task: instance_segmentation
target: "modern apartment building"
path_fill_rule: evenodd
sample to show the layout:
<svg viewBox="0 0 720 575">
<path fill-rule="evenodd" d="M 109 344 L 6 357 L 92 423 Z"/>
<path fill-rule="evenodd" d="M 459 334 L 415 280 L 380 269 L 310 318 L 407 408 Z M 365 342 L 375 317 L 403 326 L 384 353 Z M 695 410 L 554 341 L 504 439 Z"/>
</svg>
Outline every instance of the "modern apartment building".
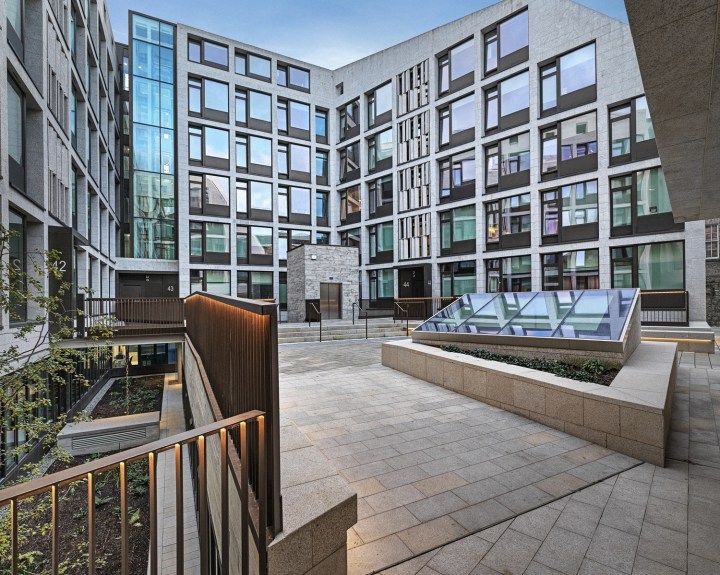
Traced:
<svg viewBox="0 0 720 575">
<path fill-rule="evenodd" d="M 325 69 L 206 31 L 131 12 L 127 47 L 114 43 L 105 0 L 5 0 L 0 5 L 0 208 L 2 224 L 19 233 L 8 255 L 19 269 L 32 269 L 29 254 L 49 248 L 60 250 L 74 288 L 64 305 L 73 310 L 77 292 L 103 296 L 183 296 L 198 290 L 286 302 L 288 250 L 305 243 L 357 246 L 362 298 L 381 308 L 396 297 L 452 296 L 468 292 L 637 287 L 647 290 L 688 290 L 691 320 L 705 320 L 705 227 L 701 221 L 675 225 L 628 25 L 567 0 L 506 0 L 336 70 Z M 19 301 L 17 318 L 3 317 L 0 346 L 13 341 L 13 325 L 33 317 Z M 76 390 L 57 400 L 58 409 L 70 409 L 81 393 Z"/>
<path fill-rule="evenodd" d="M 635 286 L 648 290 L 689 290 L 692 320 L 705 318 L 703 232 L 702 223 L 674 224 L 629 29 L 625 24 L 567 0 L 543 2 L 502 2 L 333 71 L 204 31 L 130 14 L 131 173 L 118 264 L 118 293 L 128 295 L 185 295 L 198 289 L 285 302 L 287 251 L 305 242 L 357 245 L 362 296 L 375 306 L 394 297 L 453 295 L 474 291 L 508 291 Z"/>
</svg>

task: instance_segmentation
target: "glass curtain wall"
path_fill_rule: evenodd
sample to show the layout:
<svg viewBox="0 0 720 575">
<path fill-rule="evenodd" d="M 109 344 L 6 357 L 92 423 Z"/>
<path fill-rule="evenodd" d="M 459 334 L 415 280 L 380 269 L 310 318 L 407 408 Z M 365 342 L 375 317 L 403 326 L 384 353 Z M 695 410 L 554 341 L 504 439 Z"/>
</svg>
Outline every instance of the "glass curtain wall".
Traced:
<svg viewBox="0 0 720 575">
<path fill-rule="evenodd" d="M 174 27 L 133 13 L 132 18 L 132 65 L 133 161 L 132 194 L 133 202 L 133 253 L 124 255 L 138 258 L 176 259 L 175 208 L 175 146 Z"/>
</svg>

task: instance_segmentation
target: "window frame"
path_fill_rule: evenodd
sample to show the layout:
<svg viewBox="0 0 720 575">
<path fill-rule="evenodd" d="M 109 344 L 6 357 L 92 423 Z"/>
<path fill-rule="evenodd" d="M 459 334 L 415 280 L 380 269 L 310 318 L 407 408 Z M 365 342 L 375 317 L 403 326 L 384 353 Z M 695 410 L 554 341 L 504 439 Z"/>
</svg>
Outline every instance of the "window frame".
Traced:
<svg viewBox="0 0 720 575">
<path fill-rule="evenodd" d="M 230 50 L 228 45 L 223 44 L 197 36 L 188 33 L 187 38 L 188 51 L 187 52 L 187 60 L 190 62 L 197 63 L 218 69 L 227 71 L 229 70 Z M 206 58 L 205 53 L 206 49 L 205 44 L 207 43 L 226 49 L 227 63 L 223 65 Z M 191 44 L 195 45 L 200 44 L 200 56 L 199 60 L 194 60 L 190 58 L 190 48 Z"/>
<path fill-rule="evenodd" d="M 441 257 L 465 254 L 472 254 L 476 253 L 477 239 L 477 211 L 475 203 L 464 206 L 459 206 L 450 210 L 439 212 L 439 235 L 440 255 Z M 475 237 L 471 239 L 459 240 L 455 240 L 455 225 L 456 211 L 464 208 L 473 208 L 474 213 L 475 231 Z M 445 248 L 443 240 L 446 232 L 449 236 L 450 247 Z"/>
<path fill-rule="evenodd" d="M 231 203 L 230 196 L 231 192 L 230 183 L 231 178 L 225 175 L 213 174 L 198 172 L 189 172 L 188 179 L 188 194 L 190 195 L 193 179 L 199 177 L 201 181 L 201 205 L 199 209 L 194 207 L 189 203 L 189 214 L 194 215 L 216 216 L 223 217 L 229 217 Z M 207 178 L 211 176 L 225 178 L 228 180 L 228 203 L 226 207 L 219 204 L 205 203 L 206 196 L 205 191 Z"/>
<path fill-rule="evenodd" d="M 631 263 L 631 285 L 639 288 L 639 248 L 643 246 L 672 244 L 676 243 L 682 246 L 683 261 L 682 270 L 682 288 L 660 288 L 648 290 L 643 288 L 643 291 L 665 291 L 669 289 L 676 289 L 687 290 L 687 278 L 686 267 L 687 263 L 686 250 L 686 243 L 684 239 L 680 240 L 673 240 L 662 242 L 651 242 L 640 244 L 613 246 L 609 246 L 610 254 L 610 270 L 611 288 L 618 289 L 615 285 L 615 273 L 617 262 L 620 260 Z M 621 249 L 632 250 L 630 257 L 620 258 L 613 258 L 613 252 L 616 249 Z"/>
<path fill-rule="evenodd" d="M 573 243 L 583 241 L 599 239 L 599 211 L 600 207 L 599 192 L 599 183 L 597 178 L 571 183 L 555 188 L 543 189 L 539 191 L 541 208 L 540 214 L 541 218 L 541 239 L 542 245 L 553 244 Z M 596 208 L 598 215 L 596 222 L 563 226 L 562 188 L 595 182 Z M 556 233 L 546 233 L 546 215 L 552 203 L 555 203 L 556 227 Z M 555 199 L 550 199 L 549 194 L 555 194 Z"/>
<path fill-rule="evenodd" d="M 510 129 L 528 124 L 530 119 L 530 78 L 529 69 L 525 69 L 503 78 L 483 87 L 484 134 L 487 136 L 493 135 Z M 517 78 L 526 73 L 528 80 L 528 106 L 524 108 L 503 116 L 502 107 L 502 95 L 503 97 L 502 85 L 507 81 Z M 493 127 L 489 127 L 487 122 L 490 115 L 488 111 L 491 101 L 496 101 L 497 115 L 497 125 Z"/>
<path fill-rule="evenodd" d="M 475 197 L 476 190 L 476 158 L 475 147 L 470 149 L 438 159 L 438 172 L 439 180 L 438 191 L 440 204 L 471 198 Z M 473 176 L 475 176 L 472 180 L 460 180 L 460 185 L 455 185 L 456 180 L 454 175 L 458 169 L 461 176 L 464 172 L 462 166 L 463 162 L 472 158 L 473 164 Z M 445 188 L 443 182 L 446 173 L 449 187 Z"/>
<path fill-rule="evenodd" d="M 645 98 L 645 95 L 640 95 L 635 97 L 617 102 L 608 106 L 608 116 L 609 136 L 608 140 L 609 148 L 609 160 L 610 166 L 615 166 L 638 161 L 660 157 L 655 138 L 639 142 L 636 141 L 637 135 L 637 103 L 641 98 Z M 613 134 L 614 124 L 624 120 L 629 120 L 629 136 L 630 144 L 628 153 L 613 156 Z M 629 114 L 613 118 L 613 112 L 630 105 L 630 110 Z"/>
<path fill-rule="evenodd" d="M 329 111 L 323 108 L 315 107 L 314 112 L 314 116 L 315 124 L 314 129 L 315 139 L 316 143 L 323 144 L 327 145 L 329 140 L 328 137 L 329 115 Z M 324 127 L 325 125 L 324 135 L 320 135 L 318 132 L 318 116 L 324 117 Z"/>
<path fill-rule="evenodd" d="M 475 36 L 471 35 L 449 47 L 436 55 L 438 77 L 437 89 L 438 99 L 442 98 L 470 86 L 474 84 L 475 78 L 476 56 L 477 52 L 475 44 Z M 472 43 L 473 63 L 472 70 L 452 80 L 452 70 L 453 64 L 452 51 L 468 43 Z M 442 68 L 447 68 L 447 87 L 443 89 L 444 76 L 445 72 Z"/>
<path fill-rule="evenodd" d="M 192 245 L 193 226 L 201 226 L 201 231 L 202 253 L 200 256 L 192 255 L 192 249 L 189 250 L 189 259 L 190 263 L 206 263 L 211 264 L 226 265 L 230 264 L 231 252 L 231 236 L 230 223 L 226 222 L 206 221 L 190 220 L 188 229 L 190 241 Z M 228 247 L 227 252 L 210 252 L 207 248 L 208 234 L 207 229 L 208 225 L 222 225 L 227 229 Z"/>
<path fill-rule="evenodd" d="M 311 70 L 280 61 L 278 61 L 276 68 L 276 81 L 277 85 L 308 93 L 311 91 Z M 293 83 L 291 70 L 294 70 L 307 73 L 308 83 L 307 87 Z M 281 83 L 279 77 L 279 71 L 284 70 L 286 79 L 285 83 Z"/>
<path fill-rule="evenodd" d="M 304 225 L 311 225 L 312 221 L 312 202 L 313 198 L 312 189 L 300 186 L 286 185 L 278 186 L 278 222 Z M 299 190 L 306 192 L 308 196 L 308 213 L 293 212 L 292 208 L 293 204 L 293 194 L 300 193 Z M 287 203 L 286 208 L 287 208 L 286 215 L 282 216 L 282 210 L 280 204 L 281 195 L 285 195 Z"/>
<path fill-rule="evenodd" d="M 506 17 L 485 28 L 481 31 L 483 42 L 483 70 L 485 78 L 495 75 L 529 60 L 529 11 L 527 6 L 525 6 Z M 524 12 L 528 13 L 528 40 L 527 45 L 518 49 L 502 58 L 500 54 L 501 36 L 501 26 Z M 495 42 L 496 67 L 489 69 L 486 55 L 489 51 L 488 46 Z"/>
<path fill-rule="evenodd" d="M 361 175 L 360 158 L 360 151 L 359 140 L 338 150 L 339 162 L 339 183 L 347 183 L 359 179 Z M 347 152 L 351 149 L 354 149 L 357 162 L 354 168 L 348 170 L 350 159 Z"/>
<path fill-rule="evenodd" d="M 538 64 L 539 78 L 538 86 L 539 92 L 539 117 L 543 118 L 597 101 L 597 44 L 594 39 L 555 56 Z M 579 89 L 564 95 L 561 94 L 562 71 L 560 64 L 561 58 L 583 49 L 594 44 L 594 70 L 595 80 L 594 84 Z M 555 67 L 555 85 L 556 105 L 543 110 L 543 86 L 544 72 L 552 68 Z"/>
<path fill-rule="evenodd" d="M 20 137 L 22 164 L 18 163 L 9 153 L 9 133 L 8 138 L 5 142 L 5 148 L 8 159 L 8 177 L 9 185 L 25 195 L 27 184 L 27 175 L 26 171 L 27 165 L 27 112 L 26 95 L 12 76 L 8 73 L 7 78 L 8 91 L 12 91 L 19 97 L 20 101 L 21 115 L 19 119 L 21 132 Z M 8 94 L 5 104 L 7 113 L 8 129 L 9 132 L 10 115 L 8 107 L 10 99 Z"/>
<path fill-rule="evenodd" d="M 360 99 L 358 97 L 337 108 L 338 118 L 338 142 L 342 142 L 358 136 L 360 133 Z M 355 125 L 349 126 L 348 121 L 348 109 L 351 109 L 355 111 L 355 117 L 350 116 Z"/>
<path fill-rule="evenodd" d="M 389 127 L 374 134 L 366 139 L 367 147 L 368 174 L 379 172 L 392 168 L 394 155 L 394 139 L 393 128 Z M 390 156 L 381 159 L 377 159 L 377 155 L 380 147 L 380 137 L 390 133 Z"/>
<path fill-rule="evenodd" d="M 395 240 L 394 233 L 394 222 L 392 221 L 380 222 L 368 227 L 369 249 L 369 264 L 390 263 L 394 262 L 394 244 Z M 393 241 L 390 249 L 378 250 L 378 238 L 382 236 L 382 228 L 386 226 L 391 226 L 393 233 Z"/>
<path fill-rule="evenodd" d="M 530 254 L 524 254 L 515 256 L 508 256 L 500 258 L 491 258 L 485 260 L 485 269 L 486 277 L 485 292 L 490 293 L 532 292 L 532 262 Z M 530 261 L 530 268 L 529 272 L 523 273 L 515 278 L 511 275 L 507 278 L 504 269 L 504 261 L 517 258 L 528 258 Z M 491 290 L 491 277 L 497 277 L 497 290 Z M 514 281 L 518 281 L 521 283 L 513 284 Z"/>
<path fill-rule="evenodd" d="M 491 194 L 499 191 L 503 191 L 531 185 L 530 184 L 530 167 L 531 137 L 529 131 L 511 135 L 484 146 L 484 170 L 485 194 Z M 503 175 L 502 163 L 503 153 L 503 144 L 510 145 L 509 141 L 513 137 L 527 136 L 528 141 L 527 156 L 528 170 L 520 170 Z M 488 159 L 494 156 L 497 158 L 497 183 L 493 184 L 488 184 L 489 180 L 489 164 Z M 495 154 L 488 153 L 494 148 L 497 150 Z"/>
<path fill-rule="evenodd" d="M 477 263 L 475 259 L 441 263 L 438 264 L 439 268 L 440 282 L 440 294 L 442 298 L 458 298 L 467 293 L 473 293 L 477 292 Z M 471 274 L 459 274 L 466 265 L 469 269 L 472 265 L 472 276 L 476 287 L 471 292 L 457 293 L 455 286 L 455 276 L 463 277 Z M 443 294 L 444 280 L 445 276 L 450 278 L 451 294 Z"/>
<path fill-rule="evenodd" d="M 684 223 L 675 223 L 672 211 L 661 212 L 638 215 L 638 181 L 640 173 L 653 170 L 662 170 L 662 166 L 654 166 L 639 170 L 634 170 L 630 172 L 621 173 L 610 175 L 608 185 L 610 204 L 610 237 L 619 237 L 633 235 L 679 232 L 684 230 Z M 630 205 L 631 223 L 618 226 L 613 225 L 615 205 L 615 192 L 628 191 L 628 185 L 613 188 L 612 181 L 616 179 L 631 177 L 631 182 L 629 189 L 631 194 Z"/>
<path fill-rule="evenodd" d="M 706 223 L 705 228 L 705 260 L 715 260 L 720 259 L 720 223 Z"/>
<path fill-rule="evenodd" d="M 257 294 L 260 295 L 272 295 L 273 298 L 258 298 L 262 300 L 274 299 L 274 281 L 273 273 L 266 270 L 237 270 L 236 275 L 236 293 L 242 298 L 257 300 L 253 295 L 254 288 L 256 284 L 253 281 L 253 277 L 255 273 L 266 275 L 266 274 L 270 274 L 270 276 L 273 280 L 271 284 L 261 283 L 263 284 L 258 283 L 257 285 L 264 286 L 270 285 L 270 294 Z M 241 282 L 240 278 L 241 274 L 247 274 L 247 278 L 243 280 L 247 287 L 247 293 L 241 296 L 239 289 L 237 289 Z"/>
<path fill-rule="evenodd" d="M 394 177 L 392 173 L 367 182 L 368 214 L 368 219 L 383 217 L 393 214 L 394 206 Z M 388 200 L 385 194 L 388 190 L 389 183 L 390 197 Z"/>
<path fill-rule="evenodd" d="M 388 80 L 369 91 L 365 94 L 367 106 L 366 107 L 367 114 L 368 130 L 374 128 L 378 127 L 391 121 L 392 119 L 392 104 L 393 100 L 392 87 L 392 80 Z M 389 85 L 390 93 L 390 109 L 378 114 L 377 111 L 377 92 Z"/>
<path fill-rule="evenodd" d="M 224 128 L 200 124 L 190 123 L 188 125 L 189 142 L 199 136 L 196 134 L 190 134 L 192 130 L 200 130 L 201 160 L 188 156 L 188 163 L 192 166 L 200 166 L 224 170 L 229 170 L 230 164 L 230 131 Z M 207 143 L 206 132 L 207 129 L 211 129 L 226 132 L 228 135 L 228 159 L 208 155 L 206 152 L 206 141 Z"/>
<path fill-rule="evenodd" d="M 311 147 L 291 142 L 278 141 L 277 146 L 278 179 L 289 180 L 307 183 L 311 183 L 312 164 L 311 153 Z M 308 172 L 293 170 L 292 163 L 294 148 L 302 148 L 307 150 L 308 160 Z M 282 157 L 283 153 L 285 156 L 285 172 L 281 171 L 283 164 Z"/>
<path fill-rule="evenodd" d="M 532 220 L 532 199 L 530 191 L 497 199 L 484 203 L 485 219 L 485 252 L 518 248 L 531 246 Z M 529 218 L 527 230 L 515 232 L 506 230 L 512 218 L 521 218 L 525 216 Z M 494 214 L 497 222 L 496 234 L 497 238 L 491 238 L 489 232 L 490 228 L 489 219 L 490 214 Z M 505 209 L 505 204 L 517 198 L 527 198 L 527 204 L 518 202 L 517 209 Z"/>
<path fill-rule="evenodd" d="M 295 138 L 310 141 L 311 113 L 311 106 L 307 103 L 284 98 L 278 98 L 276 106 L 278 133 L 284 135 Z M 308 129 L 306 130 L 292 126 L 293 114 L 293 104 L 296 104 L 307 107 L 308 115 L 307 121 Z M 281 119 L 283 107 L 284 104 L 284 129 L 281 129 Z"/>
<path fill-rule="evenodd" d="M 539 127 L 540 159 L 540 182 L 597 171 L 598 167 L 599 146 L 598 135 L 597 110 L 589 110 L 589 111 L 556 121 Z M 587 142 L 590 146 L 594 143 L 595 152 L 571 158 L 567 160 L 562 160 L 562 143 L 563 139 L 562 128 L 563 124 L 595 113 L 595 142 Z M 543 172 L 543 164 L 544 142 L 553 140 L 550 138 L 546 138 L 544 134 L 556 130 L 556 145 L 555 150 L 556 166 L 554 170 Z"/>
<path fill-rule="evenodd" d="M 315 190 L 315 217 L 317 226 L 328 227 L 329 225 L 329 213 L 330 209 L 329 202 L 329 192 L 324 190 Z M 320 195 L 323 197 L 322 202 L 323 200 L 324 209 L 322 213 L 318 208 Z"/>
<path fill-rule="evenodd" d="M 600 277 L 599 248 L 586 248 L 577 250 L 570 250 L 559 252 L 544 253 L 540 254 L 541 258 L 542 291 L 560 291 L 583 290 L 599 289 L 600 285 Z M 566 278 L 565 267 L 565 256 L 571 254 L 579 253 L 580 252 L 597 252 L 598 265 L 595 276 L 570 276 Z M 547 283 L 546 270 L 553 268 L 557 269 L 557 285 L 550 285 Z M 595 277 L 593 285 L 578 286 L 577 277 Z M 548 263 L 546 258 L 555 256 L 557 264 L 553 265 Z M 570 279 L 570 286 L 565 286 L 565 280 Z M 575 282 L 571 281 L 575 278 Z"/>
<path fill-rule="evenodd" d="M 475 128 L 477 120 L 475 110 L 476 104 L 474 91 L 445 104 L 441 107 L 437 109 L 438 119 L 438 150 L 444 150 L 469 143 L 475 141 Z M 470 98 L 472 99 L 473 117 L 473 123 L 471 127 L 453 134 L 453 105 Z M 448 141 L 443 144 L 443 132 L 442 125 L 445 117 L 447 117 L 447 131 Z"/>
<path fill-rule="evenodd" d="M 191 75 L 188 75 L 188 103 L 190 103 L 190 94 L 192 89 L 197 89 L 197 87 L 192 86 L 191 82 L 199 83 L 200 107 L 200 111 L 191 111 L 188 104 L 188 115 L 192 117 L 203 118 L 222 123 L 229 123 L 230 95 L 229 85 L 225 82 L 214 79 Z M 207 107 L 205 99 L 206 95 L 206 82 L 211 82 L 224 85 L 227 89 L 227 113 L 217 109 Z"/>
<path fill-rule="evenodd" d="M 362 194 L 360 184 L 356 184 L 339 190 L 338 191 L 339 200 L 338 205 L 340 226 L 359 223 L 361 221 L 362 207 Z M 351 211 L 353 212 L 348 211 L 348 206 L 352 204 L 348 201 L 348 193 L 352 191 L 357 192 L 357 210 Z"/>
<path fill-rule="evenodd" d="M 315 183 L 318 185 L 329 185 L 329 152 L 330 151 L 316 148 L 315 151 Z M 320 154 L 324 156 L 324 175 L 319 172 L 318 168 L 318 163 Z"/>
</svg>

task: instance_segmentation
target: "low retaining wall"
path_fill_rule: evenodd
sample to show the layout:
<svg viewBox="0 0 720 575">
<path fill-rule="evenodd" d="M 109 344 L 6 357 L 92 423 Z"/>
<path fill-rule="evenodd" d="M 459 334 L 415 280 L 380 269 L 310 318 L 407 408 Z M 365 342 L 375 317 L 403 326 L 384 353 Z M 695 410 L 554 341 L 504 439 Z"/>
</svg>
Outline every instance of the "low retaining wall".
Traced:
<svg viewBox="0 0 720 575">
<path fill-rule="evenodd" d="M 277 534 L 268 548 L 268 575 L 344 575 L 347 571 L 347 531 L 357 520 L 357 496 L 321 452 L 293 425 L 283 425 L 280 430 L 281 485 L 283 518 L 283 531 Z M 189 398 L 194 426 L 198 427 L 215 421 L 214 412 L 219 410 L 211 394 L 202 365 L 188 339 L 183 355 L 184 380 Z M 207 442 L 207 470 L 208 502 L 215 522 L 221 517 L 219 448 L 217 437 L 212 437 Z M 230 548 L 230 574 L 239 574 L 241 544 L 240 522 L 230 520 L 229 527 L 232 544 Z M 241 516 L 241 501 L 234 482 L 229 481 L 229 507 L 231 516 Z M 250 573 L 258 574 L 258 551 L 254 544 L 248 548 L 250 560 Z M 221 532 L 219 524 L 214 527 L 217 538 Z"/>
<path fill-rule="evenodd" d="M 479 359 L 460 353 L 449 353 L 436 348 L 403 340 L 382 345 L 382 364 L 413 376 L 458 392 L 608 448 L 660 466 L 664 466 L 666 441 L 669 430 L 677 367 L 675 343 L 642 342 L 628 359 L 610 386 L 579 382 L 538 371 L 507 364 Z"/>
<path fill-rule="evenodd" d="M 130 449 L 160 439 L 160 411 L 104 418 L 88 421 L 67 424 L 60 432 L 57 437 L 58 446 L 64 449 L 74 456 L 85 455 Z"/>
</svg>

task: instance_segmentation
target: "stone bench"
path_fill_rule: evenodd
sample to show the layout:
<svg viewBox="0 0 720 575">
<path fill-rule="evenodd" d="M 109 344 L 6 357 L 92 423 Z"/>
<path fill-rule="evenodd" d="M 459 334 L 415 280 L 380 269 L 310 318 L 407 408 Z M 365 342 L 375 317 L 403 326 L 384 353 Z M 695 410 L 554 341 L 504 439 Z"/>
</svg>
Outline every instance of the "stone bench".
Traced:
<svg viewBox="0 0 720 575">
<path fill-rule="evenodd" d="M 575 381 L 548 373 L 517 366 L 475 358 L 461 353 L 449 353 L 437 348 L 404 340 L 382 344 L 382 361 L 383 365 L 455 391 L 608 448 L 660 466 L 664 466 L 666 440 L 670 427 L 671 411 L 677 368 L 677 343 L 642 342 L 628 359 L 610 386 Z"/>
<path fill-rule="evenodd" d="M 158 440 L 160 436 L 160 411 L 105 418 L 84 422 L 68 423 L 60 432 L 57 437 L 58 445 L 74 456 L 124 450 Z"/>
</svg>

